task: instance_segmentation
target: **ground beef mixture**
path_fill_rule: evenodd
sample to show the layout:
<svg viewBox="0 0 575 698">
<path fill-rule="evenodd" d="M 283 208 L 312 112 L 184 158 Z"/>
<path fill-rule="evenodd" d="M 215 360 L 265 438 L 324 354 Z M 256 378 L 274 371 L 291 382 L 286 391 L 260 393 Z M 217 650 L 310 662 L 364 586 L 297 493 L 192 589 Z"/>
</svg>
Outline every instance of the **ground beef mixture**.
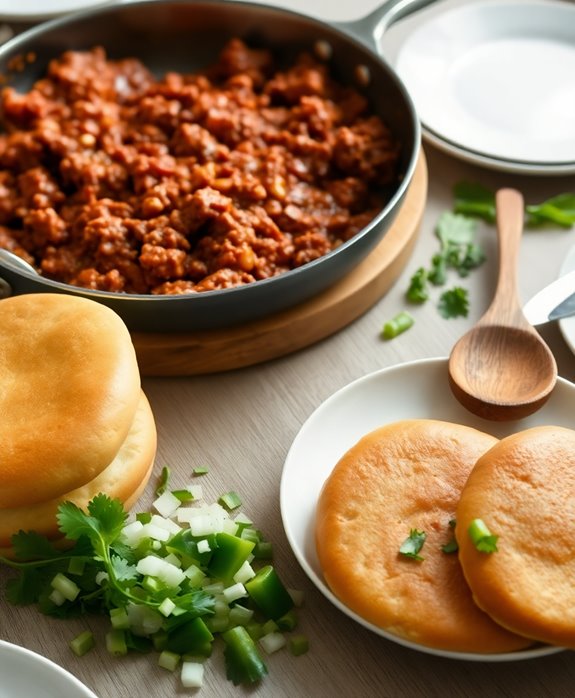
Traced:
<svg viewBox="0 0 575 698">
<path fill-rule="evenodd" d="M 397 181 L 398 145 L 380 118 L 370 113 L 365 99 L 356 90 L 335 83 L 323 62 L 303 54 L 289 70 L 278 70 L 269 51 L 249 48 L 236 38 L 224 47 L 216 64 L 199 74 L 169 73 L 159 80 L 137 59 L 109 60 L 101 47 L 85 52 L 68 52 L 50 63 L 46 74 L 26 95 L 6 86 L 0 95 L 3 132 L 0 136 L 0 245 L 26 259 L 46 277 L 85 288 L 127 293 L 178 294 L 200 292 L 246 284 L 280 274 L 322 256 L 361 230 L 383 208 L 386 190 Z"/>
</svg>

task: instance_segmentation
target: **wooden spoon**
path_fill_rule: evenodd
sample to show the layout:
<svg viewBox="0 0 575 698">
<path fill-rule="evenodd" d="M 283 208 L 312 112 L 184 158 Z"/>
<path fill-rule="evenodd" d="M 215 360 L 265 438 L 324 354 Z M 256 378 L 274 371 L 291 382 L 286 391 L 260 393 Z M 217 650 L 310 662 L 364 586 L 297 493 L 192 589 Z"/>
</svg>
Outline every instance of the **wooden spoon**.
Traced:
<svg viewBox="0 0 575 698">
<path fill-rule="evenodd" d="M 524 203 L 520 193 L 511 189 L 500 189 L 496 195 L 497 226 L 499 253 L 499 270 L 496 291 L 491 304 L 479 322 L 456 343 L 449 358 L 449 378 L 452 391 L 461 404 L 471 412 L 483 418 L 498 421 L 520 419 L 537 411 L 548 399 L 556 383 L 557 367 L 553 354 L 537 332 L 524 317 L 517 290 L 517 261 L 524 220 Z"/>
</svg>

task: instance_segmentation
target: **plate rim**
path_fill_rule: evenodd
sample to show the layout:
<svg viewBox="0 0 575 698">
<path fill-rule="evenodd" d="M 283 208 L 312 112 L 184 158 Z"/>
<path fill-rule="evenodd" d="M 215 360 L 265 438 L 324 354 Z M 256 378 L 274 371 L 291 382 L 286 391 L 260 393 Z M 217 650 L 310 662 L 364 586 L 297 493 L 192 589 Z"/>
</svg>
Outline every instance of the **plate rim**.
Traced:
<svg viewBox="0 0 575 698">
<path fill-rule="evenodd" d="M 564 340 L 572 352 L 575 353 L 575 315 L 559 320 L 559 328 Z M 561 265 L 558 276 L 562 276 L 571 271 L 575 270 L 575 243 L 568 251 Z"/>
<path fill-rule="evenodd" d="M 451 139 L 446 135 L 429 125 L 416 104 L 422 127 L 422 136 L 435 147 L 463 160 L 501 171 L 523 174 L 564 175 L 575 173 L 575 160 L 545 161 L 502 156 L 492 152 L 485 152 L 469 146 L 465 143 Z M 556 12 L 575 14 L 575 6 L 560 0 L 487 0 L 476 0 L 463 5 L 447 7 L 416 26 L 403 40 L 393 61 L 395 70 L 406 85 L 415 103 L 415 96 L 404 75 L 400 70 L 400 62 L 413 38 L 435 24 L 439 24 L 446 19 L 479 11 L 486 14 L 493 12 L 498 13 L 511 8 L 513 12 L 518 12 L 522 17 L 529 8 L 546 9 L 545 17 Z"/>
<path fill-rule="evenodd" d="M 459 661 L 488 662 L 498 663 L 534 659 L 563 652 L 566 648 L 549 645 L 538 645 L 530 649 L 500 653 L 477 653 L 448 651 L 422 645 L 397 636 L 374 625 L 354 612 L 336 597 L 321 576 L 311 565 L 291 528 L 286 485 L 289 479 L 289 465 L 302 434 L 306 432 L 319 413 L 338 401 L 348 392 L 358 388 L 364 383 L 376 380 L 391 373 L 403 372 L 415 368 L 437 370 L 442 366 L 447 370 L 448 357 L 441 356 L 417 359 L 393 364 L 361 376 L 337 389 L 319 404 L 308 416 L 299 429 L 288 450 L 282 470 L 279 495 L 281 520 L 288 543 L 297 561 L 307 576 L 327 600 L 352 620 L 383 638 L 389 640 L 398 645 L 426 654 Z M 558 377 L 557 385 L 567 389 L 571 388 L 575 391 L 575 385 L 562 377 Z M 469 419 L 473 422 L 474 416 L 470 414 Z"/>
<path fill-rule="evenodd" d="M 77 693 L 78 698 L 97 698 L 96 694 L 91 691 L 82 681 L 69 671 L 52 660 L 36 651 L 15 643 L 0 639 L 0 656 L 8 654 L 8 659 L 12 656 L 18 656 L 43 667 L 51 673 L 58 682 L 57 689 L 65 688 L 74 689 Z M 62 685 L 62 680 L 67 685 Z"/>
</svg>

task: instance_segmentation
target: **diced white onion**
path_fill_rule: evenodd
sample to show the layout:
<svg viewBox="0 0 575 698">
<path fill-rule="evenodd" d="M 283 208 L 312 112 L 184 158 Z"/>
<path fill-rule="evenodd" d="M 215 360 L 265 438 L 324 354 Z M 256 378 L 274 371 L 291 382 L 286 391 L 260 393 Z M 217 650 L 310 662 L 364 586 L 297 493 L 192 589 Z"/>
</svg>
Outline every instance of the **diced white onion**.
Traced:
<svg viewBox="0 0 575 698">
<path fill-rule="evenodd" d="M 122 536 L 125 543 L 131 547 L 136 547 L 141 540 L 145 537 L 145 532 L 143 532 L 143 525 L 141 521 L 136 520 L 123 527 Z"/>
<path fill-rule="evenodd" d="M 183 571 L 174 565 L 160 558 L 153 555 L 149 555 L 139 560 L 136 566 L 137 571 L 141 574 L 156 577 L 169 586 L 176 587 L 185 579 L 185 575 Z"/>
<path fill-rule="evenodd" d="M 233 576 L 233 581 L 244 584 L 245 582 L 254 577 L 256 573 L 248 561 L 246 560 L 241 566 L 238 570 Z"/>
<path fill-rule="evenodd" d="M 184 687 L 197 688 L 201 687 L 203 683 L 204 668 L 203 664 L 195 662 L 183 662 L 181 672 L 181 681 Z"/>
<path fill-rule="evenodd" d="M 166 491 L 158 497 L 152 504 L 154 508 L 161 516 L 166 518 L 173 515 L 181 505 L 181 501 L 170 491 Z"/>
<path fill-rule="evenodd" d="M 172 534 L 177 534 L 182 530 L 180 526 L 170 519 L 154 514 L 151 519 L 150 523 L 161 528 L 163 528 L 168 531 Z"/>
<path fill-rule="evenodd" d="M 197 549 L 199 553 L 204 553 L 211 552 L 211 548 L 208 540 L 207 539 L 203 539 L 197 542 Z"/>
<path fill-rule="evenodd" d="M 164 561 L 168 562 L 179 568 L 181 568 L 182 564 L 182 562 L 180 558 L 176 555 L 173 553 L 171 553 L 164 557 Z"/>
<path fill-rule="evenodd" d="M 286 645 L 286 640 L 285 636 L 281 633 L 277 632 L 272 632 L 267 634 L 260 638 L 259 642 L 262 648 L 269 654 L 277 651 Z"/>
<path fill-rule="evenodd" d="M 159 612 L 166 617 L 170 615 L 176 607 L 176 605 L 170 598 L 165 598 L 159 606 L 158 609 Z"/>
<path fill-rule="evenodd" d="M 143 531 L 144 537 L 146 537 L 163 542 L 167 541 L 171 536 L 169 531 L 150 522 L 143 525 Z"/>
<path fill-rule="evenodd" d="M 237 583 L 229 587 L 223 589 L 223 595 L 225 599 L 228 604 L 237 599 L 247 596 L 247 592 L 243 584 Z"/>
<path fill-rule="evenodd" d="M 150 635 L 158 631 L 162 627 L 164 620 L 163 616 L 153 609 L 147 606 L 136 604 L 128 604 L 126 610 L 128 617 L 131 630 L 137 635 Z"/>
<path fill-rule="evenodd" d="M 195 485 L 189 484 L 185 489 L 192 494 L 194 500 L 203 500 L 203 492 L 202 485 Z"/>
</svg>

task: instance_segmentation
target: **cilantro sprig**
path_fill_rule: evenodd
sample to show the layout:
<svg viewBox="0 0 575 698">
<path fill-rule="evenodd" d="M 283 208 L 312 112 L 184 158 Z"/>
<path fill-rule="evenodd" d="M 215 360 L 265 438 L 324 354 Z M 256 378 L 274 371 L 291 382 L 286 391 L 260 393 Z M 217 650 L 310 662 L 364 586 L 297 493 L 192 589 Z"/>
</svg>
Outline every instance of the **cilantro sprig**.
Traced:
<svg viewBox="0 0 575 698">
<path fill-rule="evenodd" d="M 151 590 L 145 587 L 135 565 L 135 551 L 123 543 L 120 535 L 128 517 L 121 502 L 99 493 L 89 502 L 86 513 L 72 502 L 64 502 L 58 507 L 57 519 L 60 532 L 73 544 L 65 551 L 58 550 L 46 539 L 33 532 L 21 531 L 11 538 L 15 560 L 0 557 L 0 563 L 19 570 L 21 574 L 7 583 L 8 600 L 16 604 L 38 603 L 43 613 L 63 617 L 72 616 L 90 610 L 96 611 L 125 605 L 131 602 L 157 610 L 168 594 L 165 589 Z M 81 591 L 75 601 L 59 606 L 49 601 L 49 580 L 59 572 L 66 572 L 71 560 L 85 562 L 84 572 L 76 581 Z M 185 585 L 177 598 L 178 606 L 190 617 L 213 613 L 213 598 L 196 589 L 192 594 Z M 99 576 L 106 582 L 98 585 L 94 580 Z"/>
</svg>

